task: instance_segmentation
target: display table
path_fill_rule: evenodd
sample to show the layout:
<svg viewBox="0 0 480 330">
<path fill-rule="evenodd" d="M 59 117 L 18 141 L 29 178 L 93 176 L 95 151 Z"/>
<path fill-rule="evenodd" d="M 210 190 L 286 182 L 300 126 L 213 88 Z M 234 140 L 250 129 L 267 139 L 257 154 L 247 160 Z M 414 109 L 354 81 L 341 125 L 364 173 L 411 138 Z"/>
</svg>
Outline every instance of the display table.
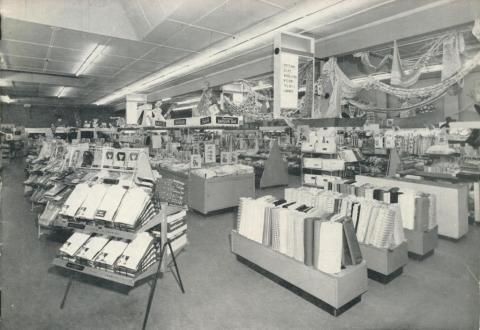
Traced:
<svg viewBox="0 0 480 330">
<path fill-rule="evenodd" d="M 268 247 L 258 243 L 243 236 L 234 230 L 231 233 L 231 247 L 232 251 L 239 259 L 268 276 L 273 278 L 276 282 L 280 281 L 295 287 L 295 292 L 309 300 L 313 300 L 315 304 L 336 317 L 345 311 L 355 304 L 361 301 L 361 295 L 367 291 L 367 269 L 365 261 L 355 266 L 348 266 L 338 274 L 328 274 L 308 266 L 294 259 L 275 251 Z"/>
<path fill-rule="evenodd" d="M 255 176 L 253 172 L 246 174 L 240 174 L 221 176 L 210 178 L 205 178 L 195 175 L 190 175 L 188 182 L 188 206 L 197 211 L 203 214 L 207 214 L 211 212 L 238 206 L 240 197 L 255 197 Z"/>
<path fill-rule="evenodd" d="M 432 229 L 424 232 L 420 231 L 416 231 L 404 229 L 405 237 L 407 238 L 408 250 L 408 254 L 412 259 L 422 260 L 426 258 L 434 253 L 434 249 L 438 246 L 438 228 L 437 226 Z"/>
<path fill-rule="evenodd" d="M 408 250 L 407 243 L 404 242 L 393 249 L 383 249 L 360 243 L 360 248 L 363 256 L 366 261 L 368 270 L 368 277 L 384 284 L 388 283 L 403 273 L 403 268 L 408 262 Z"/>
<path fill-rule="evenodd" d="M 436 198 L 436 210 L 438 229 L 438 235 L 454 239 L 458 239 L 465 235 L 468 231 L 468 207 L 467 203 L 468 197 L 468 184 L 462 183 L 453 184 L 438 182 L 427 180 L 418 180 L 402 178 L 373 177 L 357 175 L 354 179 L 360 184 L 369 183 L 378 186 L 384 186 L 397 187 L 401 189 L 413 189 L 417 191 L 434 195 Z"/>
</svg>

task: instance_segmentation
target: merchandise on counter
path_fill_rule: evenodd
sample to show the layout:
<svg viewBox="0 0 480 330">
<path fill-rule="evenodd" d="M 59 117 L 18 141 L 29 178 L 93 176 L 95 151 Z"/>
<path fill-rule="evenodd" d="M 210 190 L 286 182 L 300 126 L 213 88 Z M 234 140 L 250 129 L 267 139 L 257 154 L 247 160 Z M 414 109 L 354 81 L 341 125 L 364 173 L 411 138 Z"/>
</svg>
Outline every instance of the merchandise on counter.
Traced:
<svg viewBox="0 0 480 330">
<path fill-rule="evenodd" d="M 223 165 L 210 167 L 206 168 L 198 169 L 191 171 L 191 174 L 194 175 L 199 176 L 203 178 L 210 178 L 224 176 L 233 175 L 237 175 L 253 173 L 253 168 L 250 166 L 239 164 L 233 165 Z"/>
</svg>

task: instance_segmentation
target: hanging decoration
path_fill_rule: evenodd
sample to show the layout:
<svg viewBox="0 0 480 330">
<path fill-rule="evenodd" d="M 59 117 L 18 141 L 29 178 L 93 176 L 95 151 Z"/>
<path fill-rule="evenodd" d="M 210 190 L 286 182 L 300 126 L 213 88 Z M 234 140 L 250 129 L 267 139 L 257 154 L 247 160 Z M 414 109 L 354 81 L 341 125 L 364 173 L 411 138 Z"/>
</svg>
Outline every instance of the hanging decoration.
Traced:
<svg viewBox="0 0 480 330">
<path fill-rule="evenodd" d="M 299 105 L 299 113 L 301 117 L 309 118 L 312 114 L 312 111 L 314 92 L 313 66 L 314 62 L 313 60 L 300 66 L 299 71 L 299 85 L 305 86 L 305 94 L 301 101 Z"/>
<path fill-rule="evenodd" d="M 261 91 L 262 92 L 253 90 L 254 83 L 247 80 L 241 80 L 243 95 L 243 101 L 237 105 L 228 97 L 224 96 L 223 101 L 224 107 L 224 111 L 232 115 L 248 115 L 257 119 L 270 119 L 274 117 L 271 111 L 271 105 L 273 100 L 270 89 L 266 89 Z"/>
<path fill-rule="evenodd" d="M 462 34 L 458 32 L 451 32 L 429 43 L 427 52 L 414 62 L 410 61 L 404 61 L 400 59 L 396 42 L 394 42 L 394 54 L 392 68 L 391 85 L 379 81 L 372 76 L 368 76 L 364 79 L 355 81 L 348 78 L 339 66 L 336 58 L 331 58 L 324 64 L 320 78 L 316 81 L 316 90 L 319 95 L 326 95 L 325 89 L 331 86 L 331 93 L 329 97 L 328 108 L 322 111 L 322 117 L 340 117 L 341 104 L 350 104 L 365 112 L 389 112 L 394 111 L 411 112 L 417 109 L 422 109 L 443 97 L 450 87 L 461 83 L 464 77 L 480 64 L 480 52 L 462 62 L 460 56 L 464 50 L 464 42 Z M 406 88 L 417 81 L 422 70 L 431 58 L 439 54 L 440 47 L 444 51 L 443 60 L 442 80 L 438 83 L 429 86 L 417 88 Z M 362 103 L 357 98 L 357 93 L 362 90 L 369 90 L 379 91 L 397 97 L 403 102 L 399 108 L 384 108 Z M 474 30 L 477 29 L 478 38 L 480 42 L 480 22 L 476 20 Z M 396 82 L 397 86 L 393 86 Z"/>
<path fill-rule="evenodd" d="M 364 66 L 364 67 L 371 72 L 375 72 L 377 71 L 393 58 L 391 54 L 384 56 L 382 60 L 381 60 L 377 66 L 373 65 L 370 60 L 370 56 L 369 52 L 360 52 L 352 54 L 354 58 L 360 58 L 361 62 Z"/>
</svg>

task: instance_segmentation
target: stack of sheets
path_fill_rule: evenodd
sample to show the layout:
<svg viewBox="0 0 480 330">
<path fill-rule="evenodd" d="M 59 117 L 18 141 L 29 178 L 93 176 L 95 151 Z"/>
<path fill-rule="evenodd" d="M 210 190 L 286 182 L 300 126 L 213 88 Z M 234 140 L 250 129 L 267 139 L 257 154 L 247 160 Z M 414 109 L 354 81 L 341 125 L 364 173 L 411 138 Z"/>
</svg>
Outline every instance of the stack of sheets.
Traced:
<svg viewBox="0 0 480 330">
<path fill-rule="evenodd" d="M 115 215 L 114 219 L 115 227 L 125 230 L 135 230 L 137 227 L 142 225 L 152 219 L 157 213 L 150 195 L 144 189 L 137 187 L 129 189 L 124 195 Z"/>
<path fill-rule="evenodd" d="M 157 251 L 154 244 L 154 240 L 150 233 L 144 232 L 145 233 L 138 234 L 134 240 L 129 243 L 122 254 L 116 262 L 115 271 L 131 277 L 135 277 L 139 273 L 143 271 L 156 262 L 156 253 Z"/>
</svg>

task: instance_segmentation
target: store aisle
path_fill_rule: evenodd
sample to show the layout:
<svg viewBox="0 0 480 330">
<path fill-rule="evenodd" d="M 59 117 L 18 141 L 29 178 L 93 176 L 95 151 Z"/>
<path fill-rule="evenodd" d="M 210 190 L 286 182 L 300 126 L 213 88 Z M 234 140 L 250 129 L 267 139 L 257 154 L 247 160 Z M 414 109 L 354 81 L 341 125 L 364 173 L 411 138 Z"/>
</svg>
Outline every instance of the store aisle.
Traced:
<svg viewBox="0 0 480 330">
<path fill-rule="evenodd" d="M 478 328 L 478 280 L 480 265 L 478 254 L 480 242 L 480 226 L 471 226 L 467 236 L 457 242 L 441 240 L 434 255 L 422 262 L 410 261 L 402 276 L 385 286 L 369 280 L 369 287 L 361 302 L 339 317 L 335 318 L 237 261 L 229 249 L 229 234 L 235 220 L 234 211 L 205 217 L 190 211 L 188 218 L 190 246 L 177 258 L 187 294 L 182 295 L 172 275 L 168 273 L 158 284 L 149 322 L 149 329 L 393 329 L 403 328 L 464 329 Z M 44 237 L 38 240 L 30 205 L 23 196 L 23 164 L 17 160 L 3 170 L 4 186 L 2 214 L 4 239 L 4 253 L 2 261 L 3 292 L 2 301 L 3 329 L 139 329 L 142 323 L 149 286 L 145 284 L 128 292 L 110 284 L 83 277 L 73 282 L 64 310 L 59 307 L 69 276 L 50 265 L 61 242 Z M 272 193 L 280 197 L 284 188 L 272 188 L 259 194 Z M 292 176 L 292 183 L 299 182 Z"/>
</svg>

